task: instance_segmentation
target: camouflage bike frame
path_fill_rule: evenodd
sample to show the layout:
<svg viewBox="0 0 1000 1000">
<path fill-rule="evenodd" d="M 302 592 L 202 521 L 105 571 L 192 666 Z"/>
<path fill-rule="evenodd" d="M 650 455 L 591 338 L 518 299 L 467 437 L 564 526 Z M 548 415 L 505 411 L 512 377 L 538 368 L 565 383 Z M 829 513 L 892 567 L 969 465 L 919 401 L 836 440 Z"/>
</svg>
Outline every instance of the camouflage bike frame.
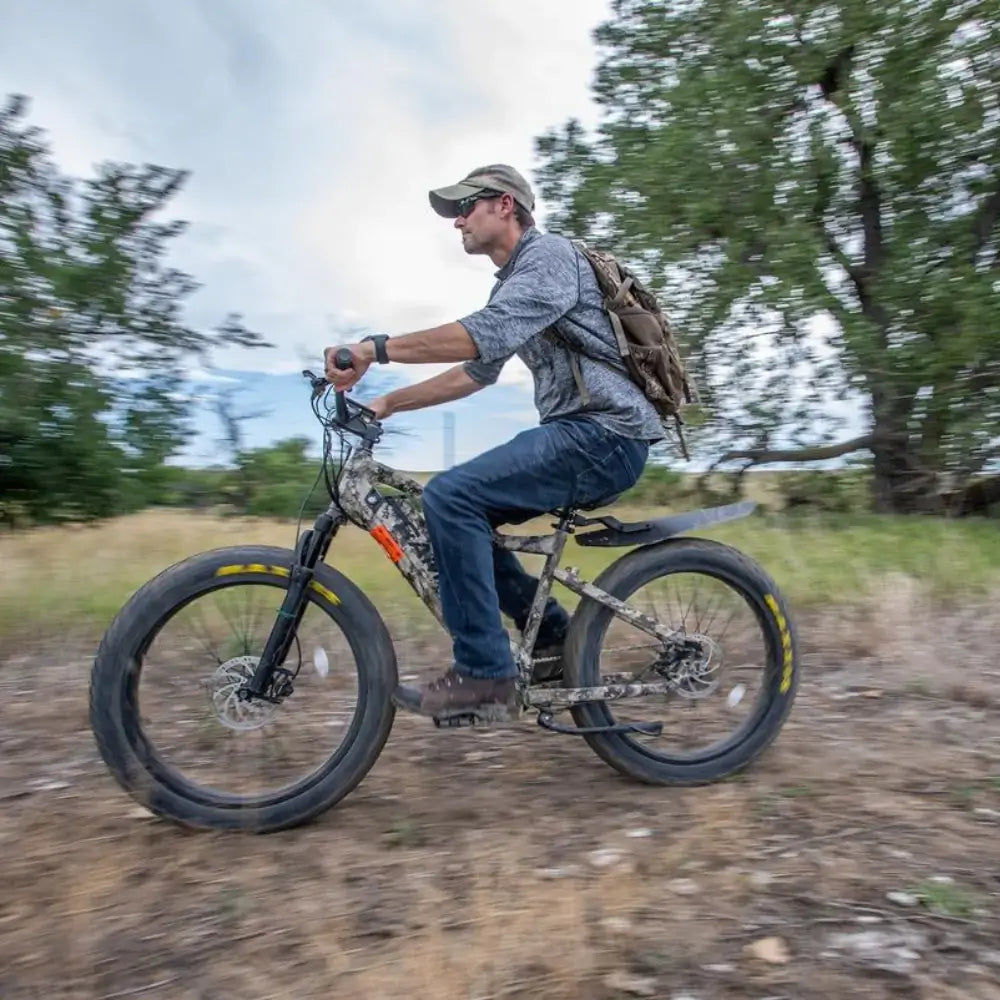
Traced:
<svg viewBox="0 0 1000 1000">
<path fill-rule="evenodd" d="M 423 515 L 418 506 L 423 486 L 373 458 L 372 450 L 382 433 L 372 411 L 336 392 L 337 418 L 321 418 L 326 426 L 358 435 L 361 439 L 340 467 L 335 494 L 329 506 L 300 537 L 285 599 L 252 679 L 244 688 L 243 697 L 283 700 L 276 665 L 284 662 L 305 609 L 306 597 L 316 564 L 323 560 L 339 528 L 350 521 L 373 537 L 440 624 L 444 625 L 438 593 L 438 575 Z M 644 682 L 629 673 L 602 675 L 600 686 L 577 688 L 531 683 L 532 653 L 543 613 L 554 579 L 576 594 L 610 607 L 613 614 L 656 639 L 665 651 L 691 655 L 693 636 L 662 625 L 582 578 L 575 567 L 559 568 L 566 542 L 576 527 L 594 524 L 601 520 L 581 517 L 573 507 L 551 511 L 558 519 L 551 534 L 512 536 L 494 532 L 494 543 L 512 551 L 546 556 L 521 643 L 511 643 L 518 674 L 518 696 L 522 707 L 546 714 L 580 703 L 669 695 L 675 686 L 668 678 Z M 322 379 L 304 371 L 313 382 L 314 396 L 330 386 Z M 621 725 L 621 730 L 655 731 L 659 724 Z M 382 494 L 380 486 L 396 491 L 396 496 Z"/>
</svg>

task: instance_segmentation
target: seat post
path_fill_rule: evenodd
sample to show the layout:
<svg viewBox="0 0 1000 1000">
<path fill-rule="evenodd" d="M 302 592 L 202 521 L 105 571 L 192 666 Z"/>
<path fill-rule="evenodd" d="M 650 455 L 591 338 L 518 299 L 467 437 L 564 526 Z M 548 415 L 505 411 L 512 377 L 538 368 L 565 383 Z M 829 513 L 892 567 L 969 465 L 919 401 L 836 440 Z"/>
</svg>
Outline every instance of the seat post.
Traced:
<svg viewBox="0 0 1000 1000">
<path fill-rule="evenodd" d="M 577 509 L 574 507 L 567 507 L 563 508 L 557 508 L 552 512 L 558 517 L 558 522 L 553 525 L 556 531 L 563 535 L 573 533 L 577 516 Z"/>
</svg>

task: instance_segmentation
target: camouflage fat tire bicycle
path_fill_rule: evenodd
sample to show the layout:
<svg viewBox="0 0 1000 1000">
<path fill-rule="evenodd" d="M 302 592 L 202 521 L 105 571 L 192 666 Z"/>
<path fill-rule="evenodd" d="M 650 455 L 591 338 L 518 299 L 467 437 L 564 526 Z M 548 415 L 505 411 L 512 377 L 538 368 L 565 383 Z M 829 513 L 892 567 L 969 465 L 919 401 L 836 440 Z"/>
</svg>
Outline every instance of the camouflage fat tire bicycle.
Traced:
<svg viewBox="0 0 1000 1000">
<path fill-rule="evenodd" d="M 312 387 L 312 409 L 324 428 L 323 469 L 331 502 L 291 548 L 244 544 L 203 552 L 165 569 L 134 593 L 113 619 L 97 651 L 90 681 L 90 721 L 101 756 L 123 790 L 158 816 L 194 828 L 270 832 L 304 824 L 335 805 L 356 788 L 377 761 L 394 725 L 398 646 L 378 608 L 355 582 L 325 560 L 338 532 L 361 530 L 371 535 L 440 624 L 435 565 L 419 504 L 422 486 L 372 457 L 383 430 L 372 411 L 305 371 Z M 799 680 L 797 638 L 791 615 L 775 582 L 750 557 L 719 541 L 681 536 L 698 528 L 749 515 L 754 504 L 740 503 L 631 523 L 569 509 L 552 511 L 554 532 L 534 537 L 495 533 L 495 543 L 542 561 L 532 613 L 513 650 L 518 669 L 518 712 L 551 732 L 579 735 L 611 768 L 650 785 L 690 785 L 717 781 L 744 769 L 775 740 L 791 709 Z M 535 636 L 554 581 L 578 596 L 562 655 L 561 680 L 533 681 Z M 560 562 L 571 535 L 580 546 L 627 548 L 590 582 Z M 478 723 L 476 717 L 434 720 L 443 727 Z M 331 472 L 333 439 L 341 441 L 340 462 Z"/>
</svg>

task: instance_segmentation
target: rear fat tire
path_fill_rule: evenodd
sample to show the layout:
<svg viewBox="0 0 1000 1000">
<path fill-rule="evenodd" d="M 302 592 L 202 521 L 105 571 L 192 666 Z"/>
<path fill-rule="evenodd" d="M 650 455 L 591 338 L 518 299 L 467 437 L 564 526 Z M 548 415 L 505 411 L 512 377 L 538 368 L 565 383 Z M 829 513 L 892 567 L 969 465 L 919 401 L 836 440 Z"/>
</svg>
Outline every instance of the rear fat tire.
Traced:
<svg viewBox="0 0 1000 1000">
<path fill-rule="evenodd" d="M 688 538 L 668 541 L 630 551 L 605 569 L 593 583 L 626 603 L 637 589 L 660 577 L 679 572 L 701 572 L 726 583 L 744 596 L 757 617 L 766 643 L 767 659 L 763 682 L 766 706 L 755 726 L 739 742 L 717 753 L 692 761 L 659 759 L 625 736 L 616 734 L 590 734 L 583 737 L 598 756 L 621 773 L 645 783 L 661 785 L 695 785 L 716 782 L 745 768 L 775 740 L 791 710 L 798 686 L 800 669 L 797 634 L 787 605 L 773 580 L 751 559 L 732 547 L 710 540 Z M 614 612 L 598 602 L 582 597 L 567 633 L 565 685 L 573 688 L 599 685 L 600 647 Z M 615 721 L 606 701 L 577 705 L 570 709 L 577 727 L 606 726 Z"/>
<path fill-rule="evenodd" d="M 338 802 L 358 785 L 378 758 L 391 730 L 395 712 L 390 698 L 398 682 L 394 648 L 384 621 L 368 598 L 342 574 L 324 563 L 316 567 L 314 580 L 339 599 L 339 605 L 312 589 L 309 600 L 330 617 L 341 630 L 355 659 L 358 683 L 358 711 L 344 744 L 321 766 L 311 782 L 293 795 L 286 790 L 239 801 L 191 785 L 157 757 L 142 731 L 135 694 L 142 658 L 159 629 L 175 611 L 193 598 L 217 589 L 220 579 L 215 572 L 222 567 L 254 565 L 254 572 L 225 576 L 227 583 L 268 582 L 287 588 L 288 576 L 267 571 L 270 567 L 291 568 L 295 558 L 289 549 L 266 546 L 240 546 L 209 551 L 173 565 L 145 584 L 121 609 L 101 641 L 92 670 L 90 692 L 90 721 L 100 753 L 116 780 L 132 797 L 158 815 L 184 825 L 201 828 L 271 832 L 306 823 Z"/>
</svg>

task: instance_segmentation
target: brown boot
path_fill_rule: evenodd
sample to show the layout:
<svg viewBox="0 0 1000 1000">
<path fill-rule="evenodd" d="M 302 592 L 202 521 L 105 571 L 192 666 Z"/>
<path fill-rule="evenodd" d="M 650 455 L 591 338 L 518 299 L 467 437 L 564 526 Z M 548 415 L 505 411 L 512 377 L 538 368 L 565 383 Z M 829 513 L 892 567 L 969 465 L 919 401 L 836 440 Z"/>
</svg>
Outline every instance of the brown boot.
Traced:
<svg viewBox="0 0 1000 1000">
<path fill-rule="evenodd" d="M 511 721 L 517 717 L 515 690 L 516 677 L 492 678 L 477 678 L 457 672 L 453 667 L 443 675 L 420 688 L 399 686 L 393 696 L 393 701 L 398 707 L 437 719 L 447 719 L 462 716 L 472 716 L 483 722 L 498 722 Z"/>
</svg>

